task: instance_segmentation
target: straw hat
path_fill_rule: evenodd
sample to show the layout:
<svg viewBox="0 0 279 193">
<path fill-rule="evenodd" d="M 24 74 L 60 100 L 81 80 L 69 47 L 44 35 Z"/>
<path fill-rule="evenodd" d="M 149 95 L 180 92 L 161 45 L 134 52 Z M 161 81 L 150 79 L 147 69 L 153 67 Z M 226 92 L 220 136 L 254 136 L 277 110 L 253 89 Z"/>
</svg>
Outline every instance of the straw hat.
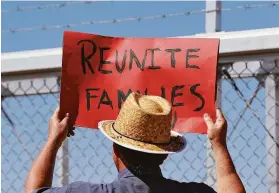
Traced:
<svg viewBox="0 0 279 193">
<path fill-rule="evenodd" d="M 171 130 L 171 122 L 172 116 L 171 107 L 168 101 L 162 97 L 142 95 L 135 93 L 131 93 L 127 98 L 122 107 L 116 120 L 112 121 L 108 120 L 99 122 L 98 126 L 105 136 L 117 144 L 133 150 L 149 153 L 158 154 L 166 154 L 178 152 L 184 149 L 186 145 L 186 139 L 180 134 Z"/>
</svg>

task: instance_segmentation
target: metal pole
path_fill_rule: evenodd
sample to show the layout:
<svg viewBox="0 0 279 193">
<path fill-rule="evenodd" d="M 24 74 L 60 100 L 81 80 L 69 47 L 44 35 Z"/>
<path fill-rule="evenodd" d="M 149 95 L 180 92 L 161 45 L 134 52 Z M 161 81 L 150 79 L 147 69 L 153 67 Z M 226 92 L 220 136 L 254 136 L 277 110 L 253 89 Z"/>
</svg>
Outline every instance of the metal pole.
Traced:
<svg viewBox="0 0 279 193">
<path fill-rule="evenodd" d="M 205 22 L 205 32 L 207 33 L 211 33 L 221 31 L 221 10 L 220 12 L 221 6 L 221 1 L 211 0 L 206 0 L 206 5 Z M 215 187 L 216 179 L 215 161 L 214 160 L 213 154 L 209 140 L 208 139 L 206 144 L 207 148 L 205 165 L 207 169 L 207 177 L 206 175 L 205 183 L 214 188 Z M 218 108 L 221 108 L 221 80 L 220 71 L 218 70 L 217 91 L 217 104 Z"/>
<path fill-rule="evenodd" d="M 266 159 L 267 159 L 266 165 L 267 169 L 268 193 L 278 193 L 279 191 L 279 166 L 278 162 L 279 158 L 278 146 L 276 145 L 276 141 L 273 140 L 279 140 L 279 108 L 277 103 L 279 102 L 279 87 L 278 89 L 279 76 L 275 74 L 271 74 L 266 77 L 265 83 L 266 95 L 265 101 L 266 105 L 266 127 L 272 136 L 266 135 L 266 147 L 267 155 Z M 271 138 L 273 137 L 274 139 Z"/>
<path fill-rule="evenodd" d="M 58 186 L 64 186 L 68 184 L 68 160 L 68 140 L 66 139 L 63 143 L 60 149 L 59 149 L 57 157 L 58 161 L 58 177 L 59 175 L 58 182 Z"/>
<path fill-rule="evenodd" d="M 206 6 L 205 23 L 205 32 L 208 33 L 217 32 L 221 31 L 221 10 L 220 12 L 221 6 L 221 1 L 211 0 L 206 0 Z"/>
<path fill-rule="evenodd" d="M 205 181 L 206 184 L 214 188 L 215 188 L 216 182 L 216 173 L 215 162 L 213 152 L 211 148 L 211 144 L 209 140 L 207 140 L 206 145 L 206 159 L 205 164 L 207 171 L 207 175 Z M 217 108 L 221 109 L 222 102 L 221 97 L 222 97 L 221 86 L 221 75 L 220 73 L 218 74 L 217 87 L 217 100 L 216 102 Z M 221 71 L 217 71 L 219 72 Z"/>
<path fill-rule="evenodd" d="M 68 139 L 66 139 L 63 143 L 60 149 L 59 149 L 57 157 L 58 161 L 58 177 L 59 175 L 58 182 L 58 186 L 64 186 L 68 184 L 69 165 L 68 152 Z M 57 78 L 57 83 L 60 88 L 60 77 Z"/>
</svg>

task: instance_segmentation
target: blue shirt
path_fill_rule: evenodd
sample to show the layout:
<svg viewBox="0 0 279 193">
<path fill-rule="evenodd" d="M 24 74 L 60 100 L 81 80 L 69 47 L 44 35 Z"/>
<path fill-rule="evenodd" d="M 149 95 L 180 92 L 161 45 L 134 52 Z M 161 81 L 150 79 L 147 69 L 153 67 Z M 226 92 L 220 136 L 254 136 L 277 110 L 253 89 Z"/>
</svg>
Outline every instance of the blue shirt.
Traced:
<svg viewBox="0 0 279 193">
<path fill-rule="evenodd" d="M 143 176 L 139 178 L 133 174 L 127 169 L 125 169 L 118 174 L 118 179 L 113 182 L 109 184 L 94 184 L 86 182 L 75 182 L 63 187 L 55 188 L 42 188 L 33 192 L 34 193 L 216 193 L 212 188 L 203 183 L 193 183 L 195 182 L 187 183 L 182 183 L 172 180 L 164 178 L 160 172 L 154 175 Z"/>
</svg>

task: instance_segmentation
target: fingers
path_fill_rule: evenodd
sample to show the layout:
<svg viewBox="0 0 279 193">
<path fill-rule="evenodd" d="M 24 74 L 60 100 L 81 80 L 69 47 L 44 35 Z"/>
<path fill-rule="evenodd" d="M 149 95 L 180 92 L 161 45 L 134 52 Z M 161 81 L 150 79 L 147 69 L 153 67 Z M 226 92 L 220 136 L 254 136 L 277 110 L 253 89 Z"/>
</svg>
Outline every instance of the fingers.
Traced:
<svg viewBox="0 0 279 193">
<path fill-rule="evenodd" d="M 74 130 L 72 130 L 75 129 L 74 127 L 73 129 L 70 130 L 68 132 L 67 136 L 70 137 L 75 135 Z"/>
<path fill-rule="evenodd" d="M 59 119 L 59 112 L 60 110 L 59 105 L 54 112 L 52 118 L 57 119 Z"/>
<path fill-rule="evenodd" d="M 211 118 L 208 114 L 204 114 L 204 120 L 208 128 L 212 128 L 214 125 L 214 123 Z"/>
<path fill-rule="evenodd" d="M 216 114 L 217 120 L 224 120 L 224 117 L 222 113 L 218 108 L 216 111 Z"/>
<path fill-rule="evenodd" d="M 62 127 L 67 127 L 68 128 L 68 132 L 67 136 L 70 137 L 70 136 L 74 136 L 75 134 L 73 130 L 74 129 L 76 128 L 72 127 L 70 129 L 69 125 L 69 121 L 68 123 L 69 119 L 69 113 L 67 113 L 63 120 L 62 119 L 61 124 L 64 126 Z"/>
<path fill-rule="evenodd" d="M 68 134 L 70 134 L 72 136 L 76 135 L 75 134 L 73 130 L 70 130 Z"/>
<path fill-rule="evenodd" d="M 74 127 L 69 125 L 69 121 L 70 117 L 69 113 L 66 113 L 65 117 L 60 121 L 59 116 L 60 109 L 61 108 L 57 107 L 53 114 L 52 119 L 57 121 L 61 123 L 59 123 L 62 127 L 65 132 L 64 128 L 65 130 L 66 128 L 68 133 L 67 134 L 68 137 L 73 136 L 75 135 L 74 130 L 75 128 Z"/>
<path fill-rule="evenodd" d="M 65 128 L 68 124 L 69 118 L 69 114 L 68 112 L 61 122 L 61 123 Z"/>
<path fill-rule="evenodd" d="M 216 115 L 217 119 L 216 122 L 216 126 L 220 127 L 224 127 L 222 126 L 226 125 L 226 120 L 223 115 L 221 111 L 218 109 L 216 111 Z"/>
</svg>

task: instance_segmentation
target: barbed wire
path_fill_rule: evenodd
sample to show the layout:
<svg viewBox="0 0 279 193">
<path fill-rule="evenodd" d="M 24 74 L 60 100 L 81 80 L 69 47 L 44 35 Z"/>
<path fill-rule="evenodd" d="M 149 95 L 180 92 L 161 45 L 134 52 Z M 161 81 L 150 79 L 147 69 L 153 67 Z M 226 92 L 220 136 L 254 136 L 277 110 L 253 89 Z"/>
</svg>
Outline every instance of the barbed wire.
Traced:
<svg viewBox="0 0 279 193">
<path fill-rule="evenodd" d="M 20 12 L 34 10 L 34 9 L 39 10 L 50 8 L 62 8 L 73 5 L 82 4 L 90 4 L 97 1 L 75 1 L 71 2 L 66 2 L 53 4 L 49 4 L 36 6 L 18 6 L 15 8 L 14 8 L 9 9 L 5 10 L 0 11 L 3 13 Z"/>
<path fill-rule="evenodd" d="M 163 19 L 171 17 L 180 16 L 188 16 L 201 13 L 219 12 L 222 11 L 230 11 L 238 9 L 247 9 L 245 10 L 256 8 L 270 7 L 274 7 L 279 5 L 279 2 L 273 2 L 264 4 L 243 5 L 229 8 L 225 8 L 208 10 L 203 9 L 199 10 L 180 12 L 167 14 L 163 14 L 150 16 L 137 17 L 133 17 L 118 19 L 107 20 L 89 21 L 85 21 L 75 24 L 52 25 L 46 26 L 41 26 L 24 28 L 10 29 L 2 30 L 2 33 L 10 32 L 11 33 L 27 31 L 42 30 L 56 29 L 63 28 L 73 28 L 78 26 L 79 25 L 100 24 L 117 23 L 131 21 L 154 20 L 152 19 Z"/>
</svg>

